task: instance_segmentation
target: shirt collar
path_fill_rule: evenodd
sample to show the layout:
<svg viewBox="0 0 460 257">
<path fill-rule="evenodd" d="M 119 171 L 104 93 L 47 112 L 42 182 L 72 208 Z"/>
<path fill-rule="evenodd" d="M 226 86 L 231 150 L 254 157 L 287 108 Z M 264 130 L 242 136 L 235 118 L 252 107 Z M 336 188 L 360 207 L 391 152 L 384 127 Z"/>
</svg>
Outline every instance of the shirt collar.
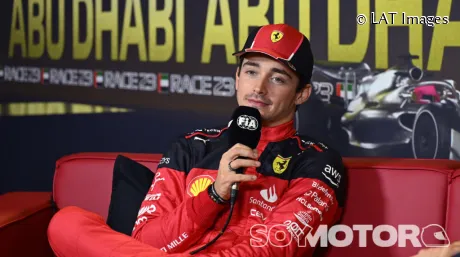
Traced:
<svg viewBox="0 0 460 257">
<path fill-rule="evenodd" d="M 296 134 L 296 131 L 294 127 L 294 120 L 275 126 L 271 127 L 262 127 L 260 141 L 281 141 L 290 137 L 291 137 Z"/>
<path fill-rule="evenodd" d="M 263 126 L 261 130 L 261 136 L 260 141 L 266 141 L 273 142 L 280 141 L 284 140 L 293 136 L 297 133 L 296 129 L 294 127 L 294 120 L 290 120 L 290 121 L 284 123 L 276 126 L 269 127 Z M 230 127 L 232 120 L 230 120 L 226 128 Z"/>
</svg>

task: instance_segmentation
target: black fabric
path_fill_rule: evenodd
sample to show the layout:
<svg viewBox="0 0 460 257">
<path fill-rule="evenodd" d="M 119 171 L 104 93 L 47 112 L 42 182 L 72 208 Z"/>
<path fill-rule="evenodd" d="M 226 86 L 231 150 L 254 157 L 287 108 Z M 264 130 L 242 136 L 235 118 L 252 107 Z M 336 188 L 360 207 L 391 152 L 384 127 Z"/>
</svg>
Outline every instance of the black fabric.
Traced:
<svg viewBox="0 0 460 257">
<path fill-rule="evenodd" d="M 154 173 L 150 169 L 139 163 L 125 156 L 119 155 L 116 159 L 114 164 L 111 199 L 108 213 L 107 224 L 114 230 L 130 236 L 132 232 L 140 207 L 150 187 L 154 177 Z"/>
</svg>

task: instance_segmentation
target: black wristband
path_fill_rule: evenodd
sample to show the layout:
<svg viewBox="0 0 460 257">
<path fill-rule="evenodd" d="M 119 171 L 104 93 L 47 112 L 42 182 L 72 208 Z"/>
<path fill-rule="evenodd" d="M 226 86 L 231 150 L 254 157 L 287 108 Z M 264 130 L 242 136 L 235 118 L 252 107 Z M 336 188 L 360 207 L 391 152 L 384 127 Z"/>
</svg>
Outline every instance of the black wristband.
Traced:
<svg viewBox="0 0 460 257">
<path fill-rule="evenodd" d="M 229 202 L 229 200 L 226 200 L 219 196 L 215 190 L 214 187 L 214 183 L 212 183 L 208 188 L 208 194 L 213 201 L 219 204 L 225 204 Z"/>
</svg>

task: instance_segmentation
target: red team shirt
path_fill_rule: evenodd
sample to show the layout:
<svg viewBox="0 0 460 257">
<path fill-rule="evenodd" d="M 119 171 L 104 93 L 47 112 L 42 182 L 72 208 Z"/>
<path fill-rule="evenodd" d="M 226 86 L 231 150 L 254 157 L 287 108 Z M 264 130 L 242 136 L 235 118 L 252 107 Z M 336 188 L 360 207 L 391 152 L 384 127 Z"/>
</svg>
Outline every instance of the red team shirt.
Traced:
<svg viewBox="0 0 460 257">
<path fill-rule="evenodd" d="M 245 169 L 245 174 L 252 174 L 258 176 L 256 181 L 241 183 L 238 197 L 230 223 L 225 232 L 216 242 L 200 252 L 196 256 L 228 257 L 235 256 L 312 256 L 313 250 L 305 238 L 308 233 L 314 234 L 319 225 L 324 224 L 331 228 L 340 219 L 345 200 L 347 179 L 341 156 L 335 151 L 309 137 L 297 135 L 292 122 L 269 128 L 262 128 L 262 137 L 257 147 L 261 167 Z M 216 178 L 221 157 L 228 149 L 227 126 L 222 129 L 202 129 L 186 135 L 175 142 L 162 159 L 157 169 L 153 183 L 141 206 L 131 237 L 168 253 L 187 253 L 204 245 L 216 237 L 226 222 L 229 212 L 229 205 L 221 205 L 212 201 L 206 189 Z"/>
</svg>

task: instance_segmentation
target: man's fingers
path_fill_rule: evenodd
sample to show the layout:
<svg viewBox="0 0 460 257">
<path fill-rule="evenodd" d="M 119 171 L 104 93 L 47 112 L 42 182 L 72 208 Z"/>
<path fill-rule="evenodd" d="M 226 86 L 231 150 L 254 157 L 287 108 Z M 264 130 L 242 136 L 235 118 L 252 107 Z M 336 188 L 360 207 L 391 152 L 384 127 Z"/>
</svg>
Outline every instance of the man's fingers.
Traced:
<svg viewBox="0 0 460 257">
<path fill-rule="evenodd" d="M 232 148 L 244 148 L 251 149 L 249 147 L 243 144 L 239 143 L 235 144 Z"/>
<path fill-rule="evenodd" d="M 249 181 L 253 181 L 257 179 L 258 178 L 254 175 L 238 174 L 237 175 L 236 173 L 234 182 L 240 182 Z"/>
<path fill-rule="evenodd" d="M 449 247 L 448 252 L 445 254 L 446 255 L 441 257 L 449 257 L 453 256 L 458 253 L 460 253 L 460 241 L 456 241 L 452 243 L 451 243 Z"/>
<path fill-rule="evenodd" d="M 255 160 L 247 159 L 237 159 L 231 162 L 231 167 L 234 169 L 250 167 L 258 167 L 260 166 L 260 162 Z"/>
<path fill-rule="evenodd" d="M 253 159 L 258 157 L 256 153 L 251 149 L 247 148 L 234 148 L 236 149 L 232 149 L 229 153 L 229 159 L 235 159 L 238 157 L 245 157 Z"/>
<path fill-rule="evenodd" d="M 417 253 L 418 254 L 411 257 L 451 257 L 459 253 L 460 253 L 460 241 L 454 241 L 449 247 L 433 248 L 428 248 L 422 249 Z"/>
<path fill-rule="evenodd" d="M 454 256 L 456 254 L 460 253 L 460 245 L 456 245 L 452 246 L 450 253 L 450 256 Z"/>
<path fill-rule="evenodd" d="M 242 156 L 240 157 L 256 158 L 258 157 L 257 152 L 257 150 L 250 149 L 249 147 L 239 144 L 238 144 L 233 147 L 227 152 L 227 158 L 229 158 L 230 160 L 237 159 L 235 158 Z"/>
</svg>

